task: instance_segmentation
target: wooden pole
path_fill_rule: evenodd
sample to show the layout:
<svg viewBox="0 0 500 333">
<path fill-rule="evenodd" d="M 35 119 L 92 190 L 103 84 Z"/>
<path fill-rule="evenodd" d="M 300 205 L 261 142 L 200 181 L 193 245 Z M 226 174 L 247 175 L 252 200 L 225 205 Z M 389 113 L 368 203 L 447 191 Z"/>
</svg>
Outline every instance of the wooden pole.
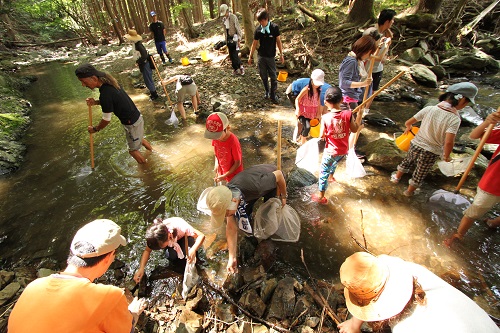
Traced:
<svg viewBox="0 0 500 333">
<path fill-rule="evenodd" d="M 90 137 L 90 153 L 91 165 L 91 169 L 94 170 L 95 166 L 94 162 L 94 158 L 93 139 L 93 133 L 89 133 Z M 89 104 L 88 106 L 89 118 L 89 126 L 92 126 L 92 108 Z"/>
<path fill-rule="evenodd" d="M 282 128 L 282 120 L 278 120 L 278 124 L 277 143 L 277 170 L 281 170 L 281 144 L 282 138 L 281 140 Z M 279 187 L 277 187 L 277 195 L 279 198 L 280 194 Z"/>
<path fill-rule="evenodd" d="M 169 95 L 167 91 L 165 86 L 162 84 L 161 83 L 162 79 L 162 78 L 158 69 L 154 58 L 153 55 L 150 55 L 151 59 L 152 59 L 153 63 L 161 84 L 165 93 L 169 102 L 170 106 L 172 107 L 173 105 L 169 97 Z"/>
<path fill-rule="evenodd" d="M 367 74 L 367 78 L 371 77 L 375 61 L 375 56 L 371 55 L 369 70 Z M 358 124 L 359 125 L 360 125 L 362 120 L 364 109 L 361 109 L 358 114 L 356 119 Z M 355 146 L 360 134 L 361 128 L 358 128 L 356 135 L 352 144 L 353 148 Z M 363 102 L 366 101 L 371 84 L 370 86 L 366 86 L 365 89 L 364 93 Z"/>
<path fill-rule="evenodd" d="M 367 103 L 371 101 L 380 93 L 384 90 L 391 85 L 404 74 L 406 73 L 406 71 L 402 71 L 399 73 L 383 86 L 369 97 L 353 110 L 353 114 L 357 112 L 364 107 Z"/>
<path fill-rule="evenodd" d="M 459 182 L 459 183 L 455 189 L 454 194 L 458 194 L 468 175 L 472 169 L 476 160 L 490 135 L 493 129 L 494 125 L 495 124 L 490 124 L 483 135 L 479 144 L 475 151 L 475 152 L 471 159 L 467 168 L 464 172 Z M 500 108 L 497 110 L 500 111 Z"/>
</svg>

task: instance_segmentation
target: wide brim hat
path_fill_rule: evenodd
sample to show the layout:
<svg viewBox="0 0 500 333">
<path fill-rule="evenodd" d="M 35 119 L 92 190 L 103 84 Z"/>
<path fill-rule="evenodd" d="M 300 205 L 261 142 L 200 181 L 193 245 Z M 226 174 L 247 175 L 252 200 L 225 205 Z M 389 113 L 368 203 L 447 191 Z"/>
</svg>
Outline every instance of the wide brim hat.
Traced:
<svg viewBox="0 0 500 333">
<path fill-rule="evenodd" d="M 461 83 L 454 84 L 448 87 L 446 91 L 461 95 L 468 98 L 472 104 L 475 104 L 475 96 L 476 96 L 478 92 L 478 88 L 472 83 L 468 82 L 459 82 Z"/>
<path fill-rule="evenodd" d="M 206 206 L 210 209 L 212 222 L 217 226 L 222 224 L 226 216 L 226 212 L 231 203 L 232 199 L 232 192 L 228 187 L 223 185 L 218 185 L 220 186 L 213 187 L 207 195 L 206 198 Z"/>
<path fill-rule="evenodd" d="M 130 41 L 135 42 L 143 40 L 141 39 L 143 38 L 139 35 L 138 35 L 137 31 L 133 29 L 129 29 L 127 34 L 124 35 L 125 38 Z"/>
<path fill-rule="evenodd" d="M 366 322 L 381 321 L 390 318 L 400 313 L 405 307 L 409 301 L 413 292 L 413 277 L 405 266 L 404 261 L 398 258 L 383 255 L 376 257 L 365 252 L 358 252 L 347 258 L 342 265 L 340 269 L 340 273 L 341 283 L 345 286 L 344 293 L 348 310 L 355 317 Z"/>
</svg>

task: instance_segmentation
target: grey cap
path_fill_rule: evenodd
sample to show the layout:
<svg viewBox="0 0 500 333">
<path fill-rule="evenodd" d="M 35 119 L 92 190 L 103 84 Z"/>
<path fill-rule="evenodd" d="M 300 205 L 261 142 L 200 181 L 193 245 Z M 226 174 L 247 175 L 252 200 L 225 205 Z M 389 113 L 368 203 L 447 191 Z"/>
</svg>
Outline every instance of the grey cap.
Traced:
<svg viewBox="0 0 500 333">
<path fill-rule="evenodd" d="M 462 82 L 460 83 L 454 84 L 448 87 L 446 91 L 449 92 L 456 94 L 460 94 L 463 96 L 468 98 L 472 104 L 476 104 L 474 99 L 478 92 L 478 88 L 473 84 L 469 82 Z"/>
</svg>

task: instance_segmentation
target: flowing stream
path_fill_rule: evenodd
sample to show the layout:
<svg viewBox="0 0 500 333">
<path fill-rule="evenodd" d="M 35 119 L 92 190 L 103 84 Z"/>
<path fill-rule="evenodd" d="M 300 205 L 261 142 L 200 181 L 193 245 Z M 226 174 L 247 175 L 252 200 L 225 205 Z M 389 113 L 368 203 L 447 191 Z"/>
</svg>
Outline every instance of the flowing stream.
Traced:
<svg viewBox="0 0 500 333">
<path fill-rule="evenodd" d="M 215 232 L 223 240 L 225 230 L 211 228 L 209 217 L 196 211 L 197 198 L 205 187 L 212 186 L 213 151 L 210 141 L 203 138 L 204 124 L 196 121 L 191 108 L 187 109 L 189 126 L 176 128 L 165 125 L 171 113 L 159 103 L 151 103 L 141 89 L 134 89 L 125 73 L 117 77 L 144 115 L 146 135 L 156 151 L 149 155 L 147 166 L 138 166 L 128 153 L 122 127 L 115 116 L 106 129 L 94 135 L 95 169 L 90 169 L 89 135 L 86 131 L 89 113 L 84 98 L 98 96 L 98 91 L 93 92 L 82 86 L 74 75 L 74 64 L 54 62 L 32 67 L 27 74 L 37 75 L 39 79 L 26 94 L 33 105 L 32 124 L 24 141 L 28 149 L 25 162 L 20 170 L 0 180 L 0 244 L 3 264 L 7 267 L 18 266 L 50 258 L 64 265 L 72 235 L 84 224 L 97 218 L 109 218 L 121 225 L 130 243 L 118 256 L 128 264 L 130 276 L 137 266 L 144 244 L 143 237 L 146 228 L 157 215 L 182 217 L 207 234 Z M 499 231 L 488 230 L 484 224 L 476 223 L 465 239 L 451 251 L 442 245 L 442 240 L 455 230 L 462 215 L 459 207 L 430 205 L 427 199 L 436 188 L 436 184 L 425 184 L 420 195 L 411 199 L 401 196 L 408 179 L 396 185 L 388 181 L 389 173 L 366 166 L 369 176 L 351 181 L 345 174 L 345 163 L 341 162 L 335 175 L 337 182 L 328 188 L 329 206 L 321 206 L 310 201 L 310 193 L 318 189 L 316 184 L 291 193 L 289 203 L 301 216 L 302 227 L 300 240 L 294 244 L 278 243 L 278 262 L 290 269 L 305 273 L 301 252 L 312 276 L 336 282 L 340 265 L 347 256 L 360 249 L 353 238 L 377 254 L 391 254 L 422 264 L 444 277 L 476 301 L 492 315 L 500 319 L 500 244 Z M 278 107 L 271 111 L 241 111 L 230 119 L 233 130 L 241 141 L 245 166 L 276 162 L 276 121 L 284 119 L 284 137 L 290 137 L 293 129 L 293 114 L 290 108 Z M 291 147 L 284 147 L 283 168 L 286 173 L 292 169 L 294 156 Z M 484 86 L 483 101 L 498 104 L 500 96 Z M 223 254 L 213 259 L 221 265 L 213 265 L 214 274 L 223 274 L 227 255 Z M 100 107 L 93 110 L 94 125 L 101 117 Z M 396 109 L 409 106 L 391 102 L 385 106 Z M 472 188 L 462 191 L 470 198 L 475 194 Z M 459 179 L 450 179 L 448 189 L 452 189 Z M 153 261 L 162 262 L 157 254 Z M 409 112 L 417 111 L 415 104 Z M 280 91 L 287 87 L 280 83 Z"/>
</svg>

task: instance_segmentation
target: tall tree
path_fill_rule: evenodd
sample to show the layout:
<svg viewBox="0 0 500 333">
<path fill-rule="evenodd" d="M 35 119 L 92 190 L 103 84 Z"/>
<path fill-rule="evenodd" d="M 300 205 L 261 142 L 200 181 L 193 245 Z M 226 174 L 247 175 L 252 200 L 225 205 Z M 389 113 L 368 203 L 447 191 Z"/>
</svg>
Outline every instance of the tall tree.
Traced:
<svg viewBox="0 0 500 333">
<path fill-rule="evenodd" d="M 354 0 L 354 3 L 352 4 L 352 8 L 348 15 L 348 21 L 352 23 L 359 24 L 363 24 L 370 20 L 374 20 L 374 13 L 373 8 L 374 0 Z"/>
<path fill-rule="evenodd" d="M 211 20 L 212 18 L 213 20 L 216 16 L 215 15 L 215 9 L 214 0 L 208 0 L 209 10 Z"/>
<path fill-rule="evenodd" d="M 417 4 L 411 11 L 413 13 L 417 13 L 419 12 L 424 13 L 437 14 L 438 13 L 440 8 L 443 1 L 441 0 L 419 0 Z"/>
<path fill-rule="evenodd" d="M 120 44 L 120 45 L 124 43 L 123 34 L 123 29 L 117 16 L 117 13 L 115 13 L 116 7 L 111 5 L 109 0 L 104 0 L 104 6 L 105 4 L 106 11 L 112 23 L 114 34 L 118 37 Z"/>
<path fill-rule="evenodd" d="M 253 14 L 251 11 L 248 0 L 239 0 L 241 1 L 242 11 L 243 27 L 245 36 L 245 48 L 248 48 L 249 51 L 253 41 L 254 25 Z"/>
</svg>

